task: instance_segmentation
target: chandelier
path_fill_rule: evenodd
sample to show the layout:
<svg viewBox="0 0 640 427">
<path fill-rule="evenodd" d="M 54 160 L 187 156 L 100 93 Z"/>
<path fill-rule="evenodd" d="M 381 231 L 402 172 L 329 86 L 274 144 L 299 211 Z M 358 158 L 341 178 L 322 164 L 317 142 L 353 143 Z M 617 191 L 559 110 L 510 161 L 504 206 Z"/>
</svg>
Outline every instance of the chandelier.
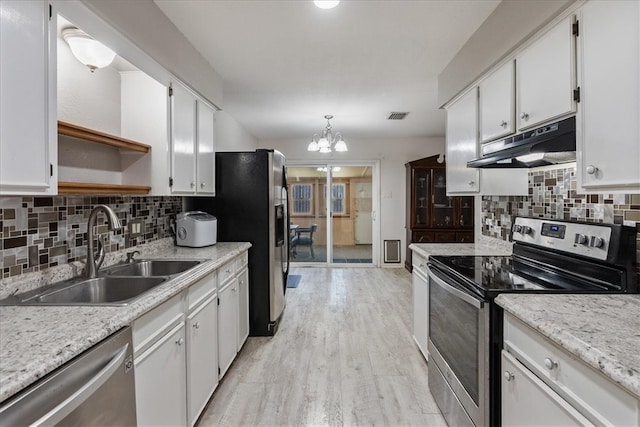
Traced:
<svg viewBox="0 0 640 427">
<path fill-rule="evenodd" d="M 315 134 L 308 146 L 308 151 L 324 153 L 329 153 L 333 151 L 340 152 L 344 152 L 348 151 L 348 148 L 340 133 L 333 133 L 330 121 L 333 117 L 332 115 L 325 115 L 324 117 L 327 121 L 326 128 L 322 131 L 322 135 Z"/>
</svg>

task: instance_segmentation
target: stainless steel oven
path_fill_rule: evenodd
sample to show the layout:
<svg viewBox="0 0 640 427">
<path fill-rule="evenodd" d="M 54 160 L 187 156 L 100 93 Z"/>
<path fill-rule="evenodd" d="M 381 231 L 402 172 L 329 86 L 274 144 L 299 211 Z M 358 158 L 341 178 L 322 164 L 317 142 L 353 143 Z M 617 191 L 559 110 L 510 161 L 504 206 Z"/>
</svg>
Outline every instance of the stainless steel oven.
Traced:
<svg viewBox="0 0 640 427">
<path fill-rule="evenodd" d="M 450 425 L 462 426 L 469 425 L 489 425 L 489 412 L 487 407 L 489 388 L 489 355 L 490 301 L 478 297 L 456 285 L 454 281 L 439 277 L 437 272 L 430 268 L 429 275 L 429 338 L 428 347 L 435 369 L 429 371 L 429 386 L 442 412 L 446 414 Z"/>
<path fill-rule="evenodd" d="M 512 232 L 514 247 L 513 256 L 433 256 L 429 258 L 429 332 L 428 349 L 430 354 L 429 373 L 429 387 L 448 424 L 452 426 L 477 426 L 500 425 L 500 352 L 502 345 L 502 310 L 493 301 L 498 294 L 510 292 L 551 293 L 638 293 L 638 278 L 634 268 L 636 233 L 634 228 L 617 225 L 585 223 L 529 218 L 516 218 Z"/>
</svg>

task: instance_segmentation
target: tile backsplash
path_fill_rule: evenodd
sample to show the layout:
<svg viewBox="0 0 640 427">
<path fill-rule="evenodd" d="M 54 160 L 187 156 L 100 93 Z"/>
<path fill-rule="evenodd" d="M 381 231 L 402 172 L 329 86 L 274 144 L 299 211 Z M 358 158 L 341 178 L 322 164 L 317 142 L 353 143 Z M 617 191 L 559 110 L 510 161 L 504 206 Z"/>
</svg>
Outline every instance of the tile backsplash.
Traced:
<svg viewBox="0 0 640 427">
<path fill-rule="evenodd" d="M 554 219 L 621 224 L 625 221 L 633 221 L 638 232 L 636 260 L 640 271 L 640 194 L 581 194 L 577 192 L 576 171 L 575 167 L 540 170 L 530 170 L 528 176 L 528 196 L 482 196 L 482 235 L 509 240 L 511 227 L 515 216 L 540 217 Z"/>
<path fill-rule="evenodd" d="M 87 232 L 87 220 L 92 209 L 99 204 L 108 205 L 116 212 L 123 226 L 123 230 L 108 232 L 104 214 L 99 215 L 96 230 L 97 235 L 104 234 L 105 251 L 110 252 L 123 249 L 171 236 L 168 218 L 182 210 L 182 197 L 96 196 L 80 196 L 70 195 L 47 197 L 0 197 L 0 279 L 36 271 L 82 259 L 86 256 Z M 141 233 L 136 235 L 129 234 L 128 224 L 133 220 L 142 222 Z"/>
</svg>

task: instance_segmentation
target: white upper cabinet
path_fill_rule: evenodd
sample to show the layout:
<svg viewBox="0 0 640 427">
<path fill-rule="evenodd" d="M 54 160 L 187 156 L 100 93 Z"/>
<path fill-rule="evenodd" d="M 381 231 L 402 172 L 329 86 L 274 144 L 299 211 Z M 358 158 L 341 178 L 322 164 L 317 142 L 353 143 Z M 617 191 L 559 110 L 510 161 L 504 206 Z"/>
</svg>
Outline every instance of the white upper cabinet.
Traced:
<svg viewBox="0 0 640 427">
<path fill-rule="evenodd" d="M 514 61 L 509 61 L 481 82 L 479 86 L 479 106 L 481 142 L 486 142 L 511 134 L 515 132 L 515 82 Z"/>
<path fill-rule="evenodd" d="M 575 112 L 575 102 L 573 98 L 573 92 L 576 88 L 575 77 L 575 37 L 573 33 L 574 16 L 569 16 L 548 31 L 517 55 L 516 60 L 516 69 L 517 129 L 521 130 L 537 126 L 543 123 Z"/>
<path fill-rule="evenodd" d="M 47 1 L 4 1 L 0 3 L 0 50 L 2 54 L 0 67 L 0 194 L 50 195 L 57 193 L 57 136 L 56 91 L 56 23 L 55 14 L 51 12 Z"/>
<path fill-rule="evenodd" d="M 581 95 L 577 117 L 577 179 L 579 187 L 586 192 L 604 191 L 640 192 L 640 6 L 638 1 L 594 1 L 586 2 L 581 11 L 578 42 L 579 80 Z"/>
<path fill-rule="evenodd" d="M 196 195 L 215 195 L 214 178 L 215 157 L 214 148 L 214 110 L 180 84 L 173 84 L 171 98 L 171 174 L 172 182 L 171 189 L 172 193 Z"/>
<path fill-rule="evenodd" d="M 446 139 L 446 171 L 447 193 L 477 193 L 479 189 L 479 169 L 467 168 L 467 162 L 477 157 L 478 147 L 478 128 L 477 111 L 478 105 L 477 88 L 473 88 L 447 108 Z"/>
</svg>

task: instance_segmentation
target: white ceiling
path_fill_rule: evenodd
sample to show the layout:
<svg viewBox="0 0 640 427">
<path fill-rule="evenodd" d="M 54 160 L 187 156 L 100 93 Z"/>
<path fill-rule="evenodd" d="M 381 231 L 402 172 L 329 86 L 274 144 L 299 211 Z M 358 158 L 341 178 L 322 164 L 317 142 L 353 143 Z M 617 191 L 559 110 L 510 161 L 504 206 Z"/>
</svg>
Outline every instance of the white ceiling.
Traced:
<svg viewBox="0 0 640 427">
<path fill-rule="evenodd" d="M 444 113 L 437 106 L 437 76 L 497 5 L 500 0 L 343 0 L 334 10 L 317 9 L 311 0 L 154 0 L 159 7 L 224 79 L 224 109 L 258 139 L 308 138 L 324 129 L 326 114 L 333 114 L 332 127 L 349 139 L 421 137 L 444 135 Z M 389 112 L 411 112 L 403 121 L 386 120 Z"/>
</svg>

